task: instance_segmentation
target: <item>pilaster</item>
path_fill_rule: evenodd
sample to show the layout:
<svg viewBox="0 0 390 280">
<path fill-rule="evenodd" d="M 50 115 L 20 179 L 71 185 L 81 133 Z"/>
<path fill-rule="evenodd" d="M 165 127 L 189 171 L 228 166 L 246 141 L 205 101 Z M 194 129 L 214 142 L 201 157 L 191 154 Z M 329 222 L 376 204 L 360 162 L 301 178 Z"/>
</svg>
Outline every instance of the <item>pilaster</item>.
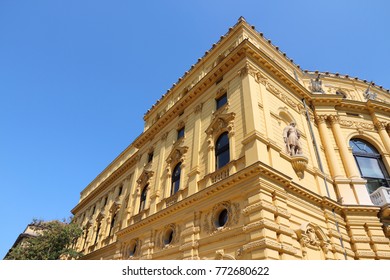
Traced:
<svg viewBox="0 0 390 280">
<path fill-rule="evenodd" d="M 191 161 L 190 170 L 188 173 L 188 195 L 195 194 L 198 190 L 197 183 L 199 180 L 199 156 L 201 136 L 201 118 L 203 103 L 201 103 L 196 106 L 193 114 L 195 119 L 194 129 L 194 133 L 192 145 Z"/>
<path fill-rule="evenodd" d="M 248 166 L 256 162 L 261 158 L 265 162 L 269 164 L 269 158 L 263 155 L 268 155 L 267 146 L 261 142 L 258 136 L 261 130 L 260 122 L 261 118 L 260 111 L 258 105 L 258 99 L 256 91 L 255 71 L 253 67 L 247 62 L 245 66 L 239 71 L 242 81 L 241 96 L 242 94 L 242 106 L 244 121 L 244 132 L 247 137 L 243 140 L 246 164 Z"/>
</svg>

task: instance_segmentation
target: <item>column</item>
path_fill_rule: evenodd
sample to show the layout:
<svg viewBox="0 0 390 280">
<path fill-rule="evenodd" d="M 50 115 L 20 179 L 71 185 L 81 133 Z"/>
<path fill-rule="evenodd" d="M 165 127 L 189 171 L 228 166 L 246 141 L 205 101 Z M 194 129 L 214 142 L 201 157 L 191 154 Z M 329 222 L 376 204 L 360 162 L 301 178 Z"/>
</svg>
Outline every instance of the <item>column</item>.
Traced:
<svg viewBox="0 0 390 280">
<path fill-rule="evenodd" d="M 343 177 L 342 174 L 341 169 L 338 163 L 337 157 L 333 147 L 332 146 L 328 131 L 326 124 L 326 116 L 316 116 L 316 121 L 318 125 L 320 137 L 325 150 L 325 153 L 328 160 L 328 164 L 332 178 L 336 178 Z"/>
<path fill-rule="evenodd" d="M 357 168 L 355 161 L 348 148 L 343 137 L 339 122 L 339 116 L 333 115 L 328 116 L 328 118 L 331 124 L 332 131 L 336 141 L 336 143 L 340 151 L 342 161 L 346 171 L 348 177 L 352 179 L 353 178 L 360 178 L 360 174 Z"/>
<path fill-rule="evenodd" d="M 339 147 L 340 152 L 342 161 L 348 177 L 351 180 L 350 185 L 353 191 L 353 196 L 351 195 L 346 196 L 342 195 L 344 204 L 351 204 L 372 205 L 372 202 L 366 188 L 366 180 L 362 179 L 358 170 L 355 160 L 352 155 L 346 143 L 341 130 L 339 122 L 339 116 L 331 115 L 327 117 L 331 124 L 333 134 L 335 138 L 337 146 Z M 347 191 L 344 187 L 344 191 L 350 192 L 349 190 Z"/>
</svg>

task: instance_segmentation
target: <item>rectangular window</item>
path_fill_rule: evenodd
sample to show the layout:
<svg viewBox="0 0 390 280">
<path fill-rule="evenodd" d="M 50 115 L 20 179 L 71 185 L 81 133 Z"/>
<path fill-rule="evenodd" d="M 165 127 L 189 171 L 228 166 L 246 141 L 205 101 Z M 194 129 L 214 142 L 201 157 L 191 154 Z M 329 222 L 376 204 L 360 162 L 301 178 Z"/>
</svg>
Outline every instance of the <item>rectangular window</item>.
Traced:
<svg viewBox="0 0 390 280">
<path fill-rule="evenodd" d="M 216 100 L 216 108 L 217 110 L 222 107 L 227 103 L 227 95 L 226 93 L 224 94 L 218 98 Z"/>
<path fill-rule="evenodd" d="M 177 131 L 177 140 L 178 140 L 184 137 L 185 128 L 183 127 Z"/>
<path fill-rule="evenodd" d="M 154 153 L 153 151 L 149 153 L 148 156 L 148 163 L 152 162 Z"/>
</svg>

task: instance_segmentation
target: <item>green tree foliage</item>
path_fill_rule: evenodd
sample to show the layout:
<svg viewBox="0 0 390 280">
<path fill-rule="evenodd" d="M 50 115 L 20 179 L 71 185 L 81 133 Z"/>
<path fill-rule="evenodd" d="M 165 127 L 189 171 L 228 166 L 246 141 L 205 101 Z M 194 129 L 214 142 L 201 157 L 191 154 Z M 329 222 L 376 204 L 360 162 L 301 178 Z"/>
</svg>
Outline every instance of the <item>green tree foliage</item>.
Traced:
<svg viewBox="0 0 390 280">
<path fill-rule="evenodd" d="M 34 231 L 36 235 L 25 238 L 14 248 L 9 253 L 6 258 L 10 260 L 47 260 L 70 259 L 78 259 L 81 255 L 72 248 L 76 241 L 82 234 L 82 229 L 74 223 L 70 222 L 61 222 L 56 220 L 48 222 L 46 222 L 39 220 L 35 220 L 28 226 Z"/>
</svg>

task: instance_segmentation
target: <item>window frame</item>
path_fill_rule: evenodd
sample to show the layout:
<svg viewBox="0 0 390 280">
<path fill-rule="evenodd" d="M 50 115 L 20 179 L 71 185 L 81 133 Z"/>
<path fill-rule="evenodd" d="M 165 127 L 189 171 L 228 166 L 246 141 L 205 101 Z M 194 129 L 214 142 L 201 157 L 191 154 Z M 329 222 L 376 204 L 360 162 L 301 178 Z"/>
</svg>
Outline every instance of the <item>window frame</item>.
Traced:
<svg viewBox="0 0 390 280">
<path fill-rule="evenodd" d="M 369 182 L 376 182 L 380 184 L 384 184 L 384 187 L 390 188 L 390 180 L 389 173 L 386 168 L 382 160 L 382 158 L 378 150 L 370 143 L 362 139 L 358 138 L 352 138 L 349 142 L 349 144 L 352 149 L 352 153 L 354 158 L 360 174 L 362 178 L 367 180 L 366 188 L 370 195 L 372 193 L 378 188 L 372 189 L 375 188 L 368 185 Z M 359 159 L 375 159 L 380 172 L 383 177 L 364 176 L 362 169 L 361 162 L 359 164 Z M 365 144 L 370 150 L 369 152 L 365 151 L 360 152 L 355 150 L 354 147 L 355 146 L 359 148 L 357 141 Z"/>
</svg>

